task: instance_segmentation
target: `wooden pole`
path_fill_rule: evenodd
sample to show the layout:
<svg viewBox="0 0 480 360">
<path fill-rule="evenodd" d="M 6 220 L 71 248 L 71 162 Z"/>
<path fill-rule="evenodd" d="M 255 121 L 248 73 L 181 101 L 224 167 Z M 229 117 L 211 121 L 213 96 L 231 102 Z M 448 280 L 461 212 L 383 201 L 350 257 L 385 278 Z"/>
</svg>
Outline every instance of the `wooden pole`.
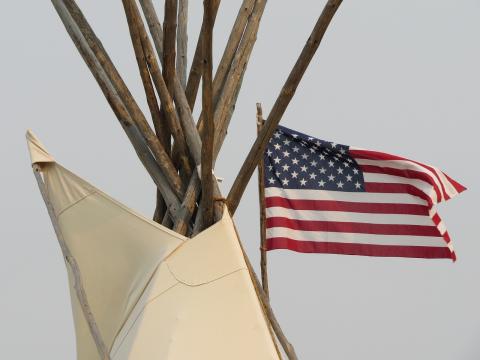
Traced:
<svg viewBox="0 0 480 360">
<path fill-rule="evenodd" d="M 170 131 L 178 145 L 180 163 L 184 172 L 190 177 L 192 172 L 188 156 L 188 151 L 184 135 L 171 97 L 168 90 L 157 62 L 147 35 L 143 26 L 139 12 L 134 0 L 122 0 L 124 7 L 131 36 L 132 42 L 139 67 L 142 68 L 141 73 L 145 72 L 145 76 L 151 74 L 156 88 L 161 100 L 165 117 Z M 151 87 L 150 77 L 147 78 Z M 148 73 L 147 63 L 150 69 Z"/>
<path fill-rule="evenodd" d="M 188 0 L 179 0 L 178 13 L 178 19 L 177 42 L 177 73 L 181 84 L 184 89 L 186 88 L 187 74 L 187 62 L 188 40 L 187 26 L 188 22 Z"/>
<path fill-rule="evenodd" d="M 123 100 L 128 111 L 138 128 L 144 137 L 162 169 L 169 183 L 179 197 L 183 196 L 182 182 L 169 156 L 151 128 L 146 119 L 108 55 L 100 41 L 95 34 L 77 5 L 74 0 L 62 0 L 67 8 L 71 16 L 78 26 L 88 44 L 103 68 L 109 77 L 118 94 Z"/>
<path fill-rule="evenodd" d="M 264 158 L 262 157 L 258 164 L 258 189 L 259 201 L 260 223 L 260 256 L 261 254 L 260 262 L 262 286 L 264 292 L 267 299 L 269 299 L 268 273 L 267 268 L 266 234 L 266 218 L 265 195 L 265 179 Z M 257 134 L 260 133 L 264 123 L 263 114 L 261 103 L 256 103 L 257 111 L 257 115 L 256 119 L 257 129 Z"/>
<path fill-rule="evenodd" d="M 45 184 L 40 173 L 41 169 L 39 165 L 35 164 L 33 166 L 33 172 L 38 184 L 39 189 L 46 206 L 64 258 L 66 262 L 69 266 L 72 274 L 74 283 L 73 287 L 91 334 L 96 346 L 101 359 L 106 360 L 110 360 L 109 351 L 101 335 L 100 331 L 96 322 L 88 301 L 83 284 L 80 269 L 76 260 L 71 253 L 65 241 L 56 217 L 54 209 L 49 199 Z"/>
<path fill-rule="evenodd" d="M 335 13 L 343 0 L 328 0 L 312 32 L 299 57 L 284 85 L 269 115 L 261 132 L 257 138 L 243 164 L 227 197 L 227 204 L 232 215 L 237 208 L 241 198 L 258 162 L 264 151 L 270 138 L 273 134 L 279 123 L 299 84 L 323 37 Z"/>
<path fill-rule="evenodd" d="M 195 173 L 190 182 L 186 192 L 188 196 L 186 195 L 182 204 L 179 219 L 174 226 L 174 230 L 181 233 L 186 230 L 194 209 L 196 197 L 201 190 L 197 188 L 194 189 L 190 186 L 199 186 Z M 230 121 L 235 103 L 239 93 L 240 87 L 249 57 L 249 51 L 240 51 L 244 55 L 236 63 L 243 64 L 233 67 L 237 70 L 241 70 L 236 74 L 239 74 L 238 81 L 232 88 L 234 91 L 233 97 L 230 102 L 225 120 L 227 123 Z M 252 12 L 255 4 L 250 1 L 244 1 L 243 5 L 248 7 L 247 12 L 243 6 L 236 17 L 243 17 L 249 18 Z M 215 142 L 217 143 L 217 147 L 214 146 L 214 154 L 213 159 L 214 163 L 226 133 L 226 131 L 219 133 L 222 139 L 215 138 Z M 236 36 L 241 36 L 244 31 L 237 30 L 235 25 L 228 42 L 233 43 L 241 40 Z M 217 215 L 221 214 L 223 207 L 222 203 L 219 201 L 215 203 L 216 217 L 218 221 L 219 218 Z M 251 41 L 255 41 L 256 37 L 251 37 L 253 31 L 249 30 L 250 36 L 246 36 L 248 40 L 242 39 L 242 43 L 246 45 Z M 235 57 L 232 61 L 230 55 L 225 55 L 221 58 L 224 63 L 231 61 L 235 62 Z M 201 116 L 198 124 L 201 130 L 203 127 L 203 116 Z M 193 235 L 202 229 L 198 225 L 194 227 Z M 214 198 L 223 199 L 217 191 L 214 195 Z M 224 79 L 217 77 L 217 83 L 223 83 Z M 201 208 L 196 219 L 202 219 Z M 225 52 L 232 47 L 238 48 L 237 46 L 227 45 Z M 265 4 L 265 0 L 260 0 L 264 4 L 256 10 L 262 8 L 262 13 Z M 258 28 L 259 16 L 251 17 L 257 20 L 257 30 Z M 255 29 L 252 25 L 249 29 Z M 214 93 L 214 103 L 216 95 Z M 229 72 L 226 76 L 230 76 Z"/>
<path fill-rule="evenodd" d="M 100 87 L 112 109 L 133 146 L 140 160 L 147 170 L 160 191 L 168 206 L 171 214 L 175 215 L 180 205 L 179 201 L 164 175 L 157 161 L 153 156 L 144 139 L 135 125 L 123 102 L 123 100 L 118 94 L 109 77 L 96 57 L 70 13 L 62 0 L 51 0 L 67 31 L 82 57 L 89 68 Z"/>
<path fill-rule="evenodd" d="M 162 26 L 156 13 L 155 8 L 151 0 L 139 0 L 144 15 L 158 55 L 158 57 L 163 64 L 163 33 Z"/>
<path fill-rule="evenodd" d="M 237 228 L 234 223 L 235 231 L 239 240 L 239 244 L 241 248 L 248 270 L 257 294 L 259 298 L 260 302 L 264 309 L 266 315 L 282 347 L 290 360 L 298 360 L 295 350 L 293 346 L 288 340 L 283 331 L 271 307 L 268 296 L 264 292 L 247 254 L 246 253 L 240 238 Z"/>
<path fill-rule="evenodd" d="M 234 70 L 232 68 L 236 58 L 243 52 L 239 48 L 240 42 L 244 43 L 248 43 L 243 35 L 246 30 L 245 26 L 250 23 L 251 15 L 256 3 L 256 0 L 244 0 L 239 10 L 224 51 L 216 72 L 213 85 L 213 95 L 216 114 L 220 102 L 224 104 L 226 100 L 222 90 L 229 76 L 233 75 Z M 203 114 L 202 112 L 197 123 L 200 133 L 203 131 Z M 217 128 L 218 121 L 214 120 Z"/>
<path fill-rule="evenodd" d="M 176 50 L 177 15 L 178 5 L 178 0 L 165 0 L 164 23 L 164 31 L 163 46 L 164 50 L 163 55 L 163 64 L 164 66 L 163 71 L 166 85 L 172 97 L 174 96 L 174 77 L 176 72 L 175 68 Z"/>
<path fill-rule="evenodd" d="M 196 48 L 192 62 L 185 91 L 189 106 L 192 111 L 194 107 L 200 83 L 201 75 L 202 77 L 203 46 L 202 44 L 205 31 L 205 19 L 203 20 L 201 28 L 197 42 Z M 220 3 L 220 0 L 213 0 L 213 22 L 215 22 L 216 17 Z"/>
<path fill-rule="evenodd" d="M 201 165 L 202 142 L 194 121 L 184 90 L 181 85 L 176 72 L 174 76 L 175 101 L 182 125 L 189 151 L 194 160 L 196 166 Z M 187 234 L 189 222 L 195 208 L 196 204 L 201 188 L 200 178 L 195 170 L 190 180 L 177 219 L 174 225 L 174 230 L 183 235 Z M 219 203 L 214 203 L 215 219 L 217 220 L 221 218 L 223 211 L 223 204 Z M 144 42 L 144 48 L 148 49 L 148 37 L 141 21 L 142 36 L 141 37 Z M 214 181 L 214 198 L 221 198 L 221 194 L 215 178 Z M 154 55 L 147 55 L 147 62 Z M 156 15 L 150 13 L 149 18 L 156 17 Z M 157 31 L 162 30 L 157 27 Z M 155 81 L 155 76 L 152 76 Z"/>
<path fill-rule="evenodd" d="M 251 14 L 243 36 L 234 58 L 219 99 L 215 112 L 215 121 L 216 127 L 215 136 L 216 142 L 214 146 L 215 156 L 219 153 L 224 140 L 226 136 L 230 118 L 229 112 L 233 103 L 238 95 L 237 90 L 240 88 L 242 79 L 256 40 L 260 23 L 266 4 L 267 0 L 257 0 L 254 8 Z"/>
<path fill-rule="evenodd" d="M 214 219 L 213 180 L 213 149 L 215 130 L 213 119 L 212 68 L 213 7 L 212 0 L 204 0 L 204 10 L 205 34 L 203 38 L 203 52 L 204 58 L 202 88 L 202 96 L 203 110 L 205 117 L 205 129 L 203 133 L 202 146 L 201 178 L 202 188 L 201 206 L 202 216 L 202 228 L 206 228 L 210 226 L 214 223 Z"/>
</svg>

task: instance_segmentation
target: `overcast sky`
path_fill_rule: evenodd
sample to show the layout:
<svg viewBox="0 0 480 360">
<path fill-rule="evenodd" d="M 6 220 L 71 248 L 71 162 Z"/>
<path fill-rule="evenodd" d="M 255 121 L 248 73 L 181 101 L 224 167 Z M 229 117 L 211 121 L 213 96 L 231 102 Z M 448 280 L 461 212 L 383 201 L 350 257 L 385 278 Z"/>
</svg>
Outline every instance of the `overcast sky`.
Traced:
<svg viewBox="0 0 480 360">
<path fill-rule="evenodd" d="M 439 209 L 453 239 L 459 261 L 374 258 L 275 251 L 269 254 L 272 306 L 301 359 L 438 360 L 476 360 L 480 358 L 480 244 L 477 233 L 480 173 L 478 143 L 480 112 L 480 0 L 345 1 L 339 10 L 284 117 L 284 125 L 329 141 L 393 153 L 436 165 L 470 189 Z M 32 128 L 59 162 L 124 203 L 150 217 L 154 204 L 154 188 L 98 87 L 69 38 L 49 1 L 12 1 L 3 3 L 0 15 L 1 64 L 0 68 L 1 132 L 0 148 L 2 156 L 0 216 L 0 312 L 0 359 L 75 359 L 75 342 L 65 266 L 45 208 L 31 173 L 24 137 L 25 129 Z M 221 188 L 227 193 L 255 137 L 255 102 L 261 101 L 267 114 L 321 11 L 324 0 L 269 1 L 226 141 L 216 168 L 217 175 L 226 178 Z M 147 109 L 120 1 L 78 1 L 142 108 Z M 253 263 L 258 264 L 258 207 L 255 175 L 235 216 L 242 238 Z M 241 1 L 223 0 L 214 32 L 214 58 L 218 62 Z M 201 0 L 190 0 L 190 50 L 194 49 L 202 15 Z M 160 14 L 163 6 L 156 0 Z"/>
</svg>

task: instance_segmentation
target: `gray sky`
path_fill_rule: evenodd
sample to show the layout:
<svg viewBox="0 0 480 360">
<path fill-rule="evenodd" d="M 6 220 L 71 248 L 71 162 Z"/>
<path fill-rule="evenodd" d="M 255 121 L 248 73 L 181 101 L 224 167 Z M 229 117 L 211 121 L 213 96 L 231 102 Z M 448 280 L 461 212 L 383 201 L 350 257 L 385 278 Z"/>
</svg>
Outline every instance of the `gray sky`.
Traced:
<svg viewBox="0 0 480 360">
<path fill-rule="evenodd" d="M 439 209 L 456 246 L 458 263 L 442 260 L 392 259 L 312 254 L 277 251 L 269 254 L 272 303 L 279 319 L 301 359 L 398 359 L 475 360 L 480 358 L 480 245 L 475 227 L 480 178 L 478 155 L 480 68 L 480 0 L 344 1 L 281 123 L 323 139 L 401 155 L 438 166 L 470 189 Z M 59 162 L 124 203 L 145 214 L 152 214 L 155 188 L 136 157 L 101 92 L 71 42 L 49 1 L 18 1 L 5 3 L 0 14 L 0 38 L 3 49 L 0 70 L 0 94 L 2 113 L 0 149 L 4 159 L 1 181 L 0 226 L 0 310 L 0 359 L 74 359 L 75 344 L 66 273 L 58 244 L 31 172 L 24 137 L 25 129 L 32 128 Z M 267 114 L 322 9 L 324 1 L 305 0 L 301 1 L 269 1 L 228 136 L 215 171 L 225 179 L 222 191 L 226 194 L 255 137 L 255 102 L 261 101 Z M 147 109 L 120 1 L 78 0 L 83 10 L 143 108 Z M 256 180 L 254 176 L 235 217 L 251 260 L 258 264 L 258 228 Z M 218 62 L 240 1 L 223 1 L 215 29 L 215 58 Z M 201 18 L 201 0 L 191 1 L 190 48 L 194 48 Z"/>
</svg>

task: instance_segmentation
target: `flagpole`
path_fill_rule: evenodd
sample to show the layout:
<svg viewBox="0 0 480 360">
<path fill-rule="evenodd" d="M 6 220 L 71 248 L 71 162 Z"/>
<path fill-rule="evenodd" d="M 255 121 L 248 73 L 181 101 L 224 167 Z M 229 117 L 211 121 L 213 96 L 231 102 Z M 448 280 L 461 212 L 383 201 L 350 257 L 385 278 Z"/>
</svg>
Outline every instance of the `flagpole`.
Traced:
<svg viewBox="0 0 480 360">
<path fill-rule="evenodd" d="M 260 222 L 260 262 L 262 287 L 268 300 L 269 298 L 269 292 L 268 279 L 267 264 L 266 241 L 266 210 L 265 205 L 264 166 L 263 156 L 258 163 L 258 190 L 259 200 Z M 257 127 L 257 136 L 261 131 L 264 123 L 263 114 L 261 103 L 256 103 L 257 111 L 256 119 Z"/>
</svg>

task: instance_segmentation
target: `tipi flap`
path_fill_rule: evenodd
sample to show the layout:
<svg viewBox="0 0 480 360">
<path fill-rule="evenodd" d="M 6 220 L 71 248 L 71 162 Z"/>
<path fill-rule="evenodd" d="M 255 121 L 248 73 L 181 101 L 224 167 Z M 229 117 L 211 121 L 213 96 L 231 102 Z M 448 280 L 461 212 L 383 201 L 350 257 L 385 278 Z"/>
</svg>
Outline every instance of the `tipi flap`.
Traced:
<svg viewBox="0 0 480 360">
<path fill-rule="evenodd" d="M 27 130 L 26 135 L 27 143 L 30 155 L 32 165 L 38 163 L 44 163 L 55 162 L 54 158 L 48 153 L 44 146 L 31 130 Z"/>
<path fill-rule="evenodd" d="M 235 233 L 234 226 L 227 209 L 224 209 L 224 214 L 222 219 L 193 238 L 184 243 L 173 255 L 166 260 L 170 270 L 175 277 L 181 282 L 187 285 L 195 286 L 207 283 L 225 276 L 245 267 L 243 256 L 237 241 L 228 240 L 237 238 Z"/>
</svg>

